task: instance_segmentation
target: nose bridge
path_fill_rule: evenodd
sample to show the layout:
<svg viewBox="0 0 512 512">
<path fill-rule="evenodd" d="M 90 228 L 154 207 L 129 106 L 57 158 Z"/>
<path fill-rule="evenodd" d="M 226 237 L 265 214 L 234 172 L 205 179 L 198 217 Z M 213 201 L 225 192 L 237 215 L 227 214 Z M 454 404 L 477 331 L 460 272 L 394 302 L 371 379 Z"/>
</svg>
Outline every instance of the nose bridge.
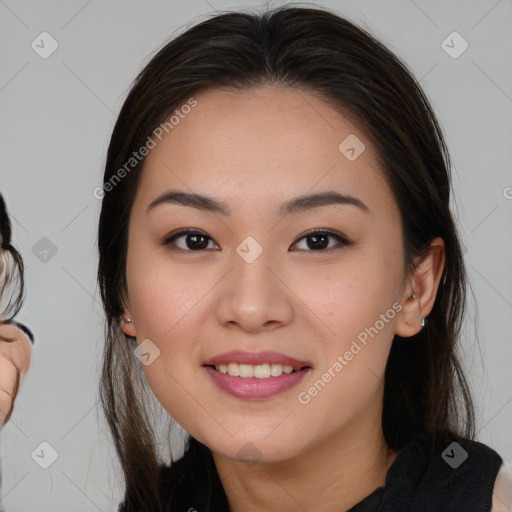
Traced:
<svg viewBox="0 0 512 512">
<path fill-rule="evenodd" d="M 233 255 L 232 261 L 234 268 L 234 283 L 236 288 L 244 293 L 251 295 L 261 294 L 263 289 L 273 288 L 274 284 L 271 276 L 273 276 L 272 267 L 271 248 L 265 246 L 253 236 L 247 236 L 237 246 Z"/>
</svg>

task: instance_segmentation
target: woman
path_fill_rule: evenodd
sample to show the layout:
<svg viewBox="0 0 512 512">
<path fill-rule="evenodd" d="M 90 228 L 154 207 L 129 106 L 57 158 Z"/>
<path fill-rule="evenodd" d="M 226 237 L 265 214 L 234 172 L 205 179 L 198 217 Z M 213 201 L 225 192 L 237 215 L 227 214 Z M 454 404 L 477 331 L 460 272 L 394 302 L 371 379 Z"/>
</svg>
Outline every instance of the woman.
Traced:
<svg viewBox="0 0 512 512">
<path fill-rule="evenodd" d="M 188 510 L 310 510 L 321 511 L 498 510 L 506 506 L 503 460 L 493 449 L 474 440 L 474 414 L 470 394 L 456 352 L 465 303 L 466 274 L 457 231 L 450 210 L 450 160 L 440 127 L 424 94 L 403 63 L 369 34 L 327 10 L 284 7 L 261 14 L 225 13 L 195 25 L 163 47 L 139 74 L 120 112 L 108 149 L 99 230 L 99 284 L 108 321 L 101 388 L 102 404 L 123 469 L 126 491 L 121 511 Z M 154 397 L 191 438 L 183 457 L 170 465 L 160 455 L 152 407 Z"/>
<path fill-rule="evenodd" d="M 24 267 L 22 258 L 11 242 L 11 236 L 12 228 L 4 200 L 0 193 L 0 432 L 12 415 L 15 400 L 21 383 L 29 369 L 31 354 L 31 344 L 35 342 L 32 332 L 24 325 L 13 320 L 22 306 L 24 294 Z"/>
</svg>

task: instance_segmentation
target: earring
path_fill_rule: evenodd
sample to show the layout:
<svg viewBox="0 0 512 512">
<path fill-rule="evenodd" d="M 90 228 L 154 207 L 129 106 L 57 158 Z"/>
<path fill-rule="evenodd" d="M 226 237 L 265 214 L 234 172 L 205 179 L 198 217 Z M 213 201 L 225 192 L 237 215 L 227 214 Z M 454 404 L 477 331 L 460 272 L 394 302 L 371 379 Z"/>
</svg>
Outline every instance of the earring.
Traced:
<svg viewBox="0 0 512 512">
<path fill-rule="evenodd" d="M 125 318 L 127 317 L 123 318 L 126 323 L 133 324 L 133 320 L 129 318 Z"/>
</svg>

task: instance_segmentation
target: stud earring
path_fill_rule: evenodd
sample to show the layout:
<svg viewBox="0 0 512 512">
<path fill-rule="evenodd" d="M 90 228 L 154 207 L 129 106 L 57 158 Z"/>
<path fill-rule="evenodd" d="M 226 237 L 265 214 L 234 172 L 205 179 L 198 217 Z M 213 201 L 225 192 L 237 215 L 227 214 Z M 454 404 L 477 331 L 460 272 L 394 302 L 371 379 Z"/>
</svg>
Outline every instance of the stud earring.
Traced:
<svg viewBox="0 0 512 512">
<path fill-rule="evenodd" d="M 133 320 L 129 318 L 126 318 L 125 316 L 124 321 L 127 323 L 133 324 Z"/>
<path fill-rule="evenodd" d="M 426 324 L 426 318 L 424 317 L 421 318 L 421 322 L 420 324 L 422 328 L 424 328 Z M 415 300 L 417 300 L 415 293 L 413 291 L 412 296 Z"/>
</svg>

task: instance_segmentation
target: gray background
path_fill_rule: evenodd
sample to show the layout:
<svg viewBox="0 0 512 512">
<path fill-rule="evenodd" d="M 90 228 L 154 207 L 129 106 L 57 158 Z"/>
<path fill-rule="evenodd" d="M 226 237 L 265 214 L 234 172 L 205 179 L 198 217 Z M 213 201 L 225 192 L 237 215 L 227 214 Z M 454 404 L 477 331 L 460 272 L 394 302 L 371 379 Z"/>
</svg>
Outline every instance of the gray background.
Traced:
<svg viewBox="0 0 512 512">
<path fill-rule="evenodd" d="M 14 218 L 15 240 L 27 264 L 28 298 L 19 319 L 26 322 L 36 334 L 31 369 L 23 384 L 14 413 L 1 435 L 3 485 L 0 495 L 7 512 L 46 511 L 114 511 L 123 495 L 116 457 L 98 408 L 98 385 L 102 339 L 102 313 L 96 281 L 96 234 L 100 203 L 93 195 L 94 188 L 100 186 L 110 133 L 132 80 L 151 55 L 172 37 L 218 10 L 266 5 L 246 2 L 230 3 L 219 0 L 157 1 L 29 1 L 0 0 L 0 186 Z M 466 251 L 467 265 L 478 310 L 470 300 L 462 349 L 477 407 L 479 439 L 496 449 L 508 461 L 512 460 L 512 379 L 510 370 L 512 355 L 510 323 L 512 316 L 512 67 L 512 4 L 511 0 L 449 1 L 336 1 L 318 2 L 366 28 L 404 59 L 418 78 L 431 101 L 445 133 L 453 161 L 454 206 Z M 51 56 L 43 60 L 30 45 L 44 30 L 50 33 L 60 46 Z M 470 45 L 458 58 L 453 58 L 441 47 L 444 40 L 456 30 Z M 40 467 L 31 455 L 44 441 L 50 444 L 59 456 L 47 470 Z M 32 250 L 46 236 L 58 251 L 43 261 Z"/>
</svg>

